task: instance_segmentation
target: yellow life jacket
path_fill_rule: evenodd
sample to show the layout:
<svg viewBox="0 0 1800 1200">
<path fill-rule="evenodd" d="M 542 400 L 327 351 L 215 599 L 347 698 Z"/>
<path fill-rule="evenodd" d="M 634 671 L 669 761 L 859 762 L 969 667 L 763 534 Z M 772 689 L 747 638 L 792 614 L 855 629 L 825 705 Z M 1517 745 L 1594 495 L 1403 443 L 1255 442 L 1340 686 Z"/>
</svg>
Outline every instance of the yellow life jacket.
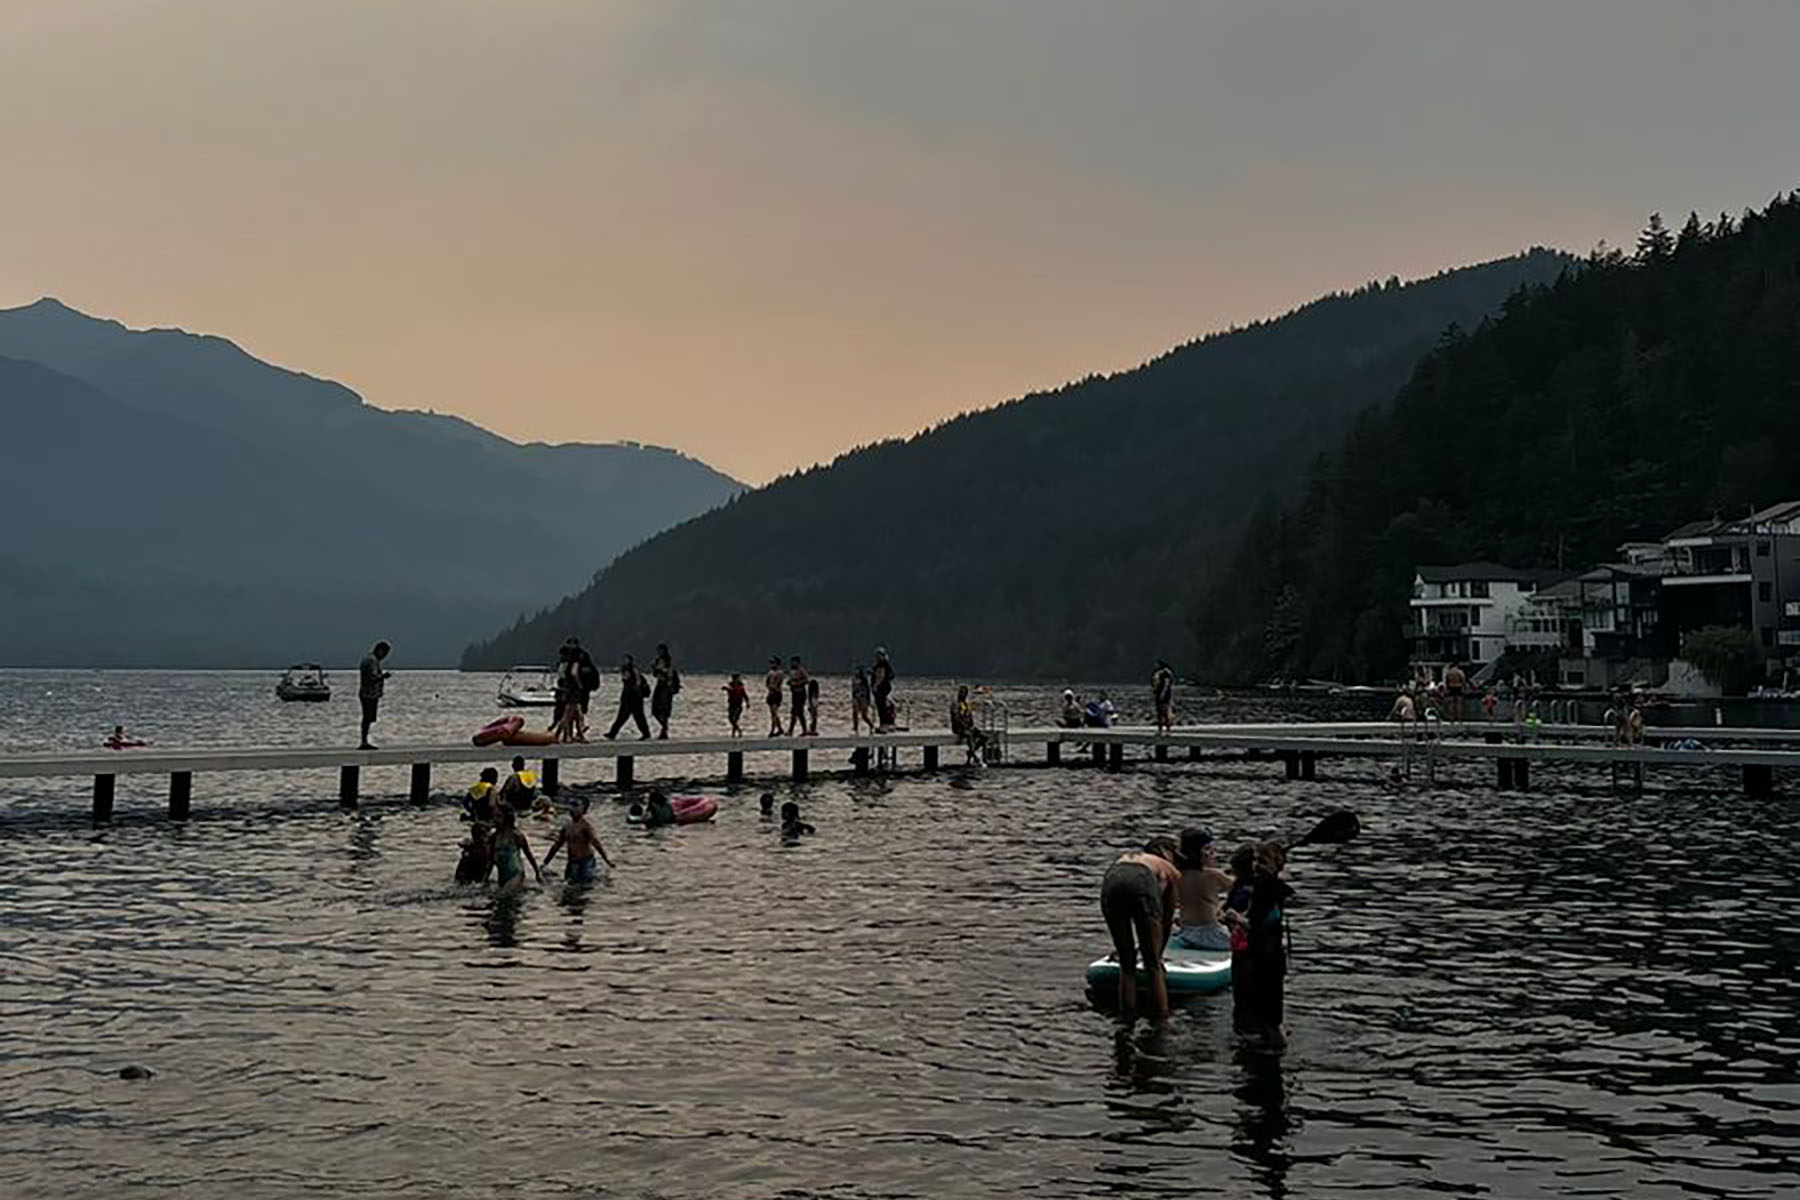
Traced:
<svg viewBox="0 0 1800 1200">
<path fill-rule="evenodd" d="M 469 797 L 478 800 L 487 798 L 494 791 L 494 785 L 484 780 L 476 782 L 469 790 Z"/>
<path fill-rule="evenodd" d="M 538 781 L 537 773 L 529 770 L 524 770 L 517 773 L 518 780 L 527 788 L 536 788 Z"/>
</svg>

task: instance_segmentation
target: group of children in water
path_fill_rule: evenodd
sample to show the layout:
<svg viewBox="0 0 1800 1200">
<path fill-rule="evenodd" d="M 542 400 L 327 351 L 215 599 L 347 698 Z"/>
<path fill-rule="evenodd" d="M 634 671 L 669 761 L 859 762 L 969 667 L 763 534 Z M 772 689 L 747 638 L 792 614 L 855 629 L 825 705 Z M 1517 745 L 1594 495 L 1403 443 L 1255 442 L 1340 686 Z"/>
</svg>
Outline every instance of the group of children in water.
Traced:
<svg viewBox="0 0 1800 1200">
<path fill-rule="evenodd" d="M 1163 957 L 1167 948 L 1231 953 L 1235 1030 L 1253 1043 L 1275 1051 L 1285 1046 L 1284 991 L 1287 959 L 1284 907 L 1295 893 L 1281 877 L 1287 859 L 1284 847 L 1274 841 L 1244 845 L 1232 854 L 1229 872 L 1218 868 L 1212 831 L 1197 827 L 1184 830 L 1179 840 L 1162 835 L 1149 841 L 1143 850 L 1124 854 L 1108 868 L 1101 887 L 1101 908 L 1120 966 L 1118 999 L 1121 1017 L 1130 1021 L 1137 1015 L 1137 965 L 1140 961 L 1150 991 L 1149 1006 L 1152 1017 L 1167 1015 L 1169 1004 Z"/>
<path fill-rule="evenodd" d="M 514 892 L 524 888 L 527 863 L 538 882 L 559 852 L 564 854 L 564 881 L 573 884 L 588 884 L 598 880 L 600 864 L 614 866 L 589 815 L 590 799 L 579 795 L 570 802 L 568 820 L 561 825 L 541 863 L 534 855 L 529 838 L 518 822 L 526 815 L 551 813 L 554 805 L 539 793 L 536 773 L 527 769 L 523 756 L 512 759 L 512 773 L 502 783 L 495 768 L 485 768 L 463 799 L 463 815 L 471 831 L 463 843 L 454 879 L 460 884 L 480 884 L 494 876 L 499 892 Z M 676 824 L 676 813 L 664 792 L 652 789 L 643 803 L 632 801 L 627 820 L 650 829 Z M 781 836 L 790 842 L 817 831 L 802 818 L 798 803 L 789 800 L 780 807 Z M 760 798 L 760 816 L 767 821 L 775 816 L 775 796 L 765 791 Z"/>
</svg>

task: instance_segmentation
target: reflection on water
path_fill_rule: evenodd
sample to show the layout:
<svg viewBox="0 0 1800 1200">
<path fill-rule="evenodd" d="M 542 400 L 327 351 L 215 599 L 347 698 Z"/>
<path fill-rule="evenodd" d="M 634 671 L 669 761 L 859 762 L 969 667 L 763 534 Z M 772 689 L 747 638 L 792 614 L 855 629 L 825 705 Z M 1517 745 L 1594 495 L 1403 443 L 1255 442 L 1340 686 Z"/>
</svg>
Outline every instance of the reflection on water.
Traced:
<svg viewBox="0 0 1800 1200">
<path fill-rule="evenodd" d="M 598 791 L 594 815 L 617 867 L 589 888 L 548 881 L 510 898 L 450 883 L 463 828 L 452 805 L 387 802 L 339 813 L 333 779 L 244 778 L 196 793 L 195 820 L 181 827 L 142 811 L 94 831 L 46 791 L 8 792 L 0 826 L 0 1197 L 524 1196 L 786 1197 L 1195 1195 L 1790 1196 L 1799 1154 L 1795 969 L 1800 957 L 1800 822 L 1786 801 L 1746 801 L 1703 773 L 1671 778 L 1642 798 L 1613 797 L 1590 773 L 1547 769 L 1530 795 L 1492 793 L 1478 772 L 1452 770 L 1443 788 L 1385 791 L 1359 766 L 1311 784 L 1285 783 L 1277 765 L 1144 766 L 1130 772 L 1019 770 L 773 785 L 778 800 L 799 799 L 819 833 L 791 847 L 757 813 L 758 785 L 724 791 L 716 823 L 651 833 L 627 828 L 610 792 Z M 1356 843 L 1296 853 L 1290 1053 L 1278 1059 L 1236 1047 L 1226 997 L 1189 1002 L 1165 1027 L 1122 1029 L 1084 996 L 1083 966 L 1107 945 L 1096 900 L 1103 865 L 1148 834 L 1203 820 L 1229 841 L 1305 824 L 1339 805 L 1359 810 L 1367 831 Z M 151 1080 L 120 1080 L 126 1064 L 152 1067 Z"/>
</svg>

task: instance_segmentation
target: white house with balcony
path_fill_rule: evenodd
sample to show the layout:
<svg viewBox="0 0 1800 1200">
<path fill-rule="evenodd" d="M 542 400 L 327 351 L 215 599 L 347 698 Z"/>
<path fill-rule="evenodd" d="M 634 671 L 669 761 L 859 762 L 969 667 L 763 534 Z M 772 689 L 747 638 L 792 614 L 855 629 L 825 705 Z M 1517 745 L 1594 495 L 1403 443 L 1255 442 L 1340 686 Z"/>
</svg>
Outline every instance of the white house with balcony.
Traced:
<svg viewBox="0 0 1800 1200">
<path fill-rule="evenodd" d="M 1416 569 L 1411 602 L 1411 622 L 1408 635 L 1413 672 L 1439 679 L 1450 664 L 1460 664 L 1471 677 L 1499 658 L 1510 645 L 1562 646 L 1564 636 L 1556 609 L 1531 606 L 1538 589 L 1560 577 L 1561 572 L 1512 568 L 1496 563 L 1478 562 L 1449 566 L 1422 566 Z M 1537 629 L 1538 624 L 1558 626 Z"/>
</svg>

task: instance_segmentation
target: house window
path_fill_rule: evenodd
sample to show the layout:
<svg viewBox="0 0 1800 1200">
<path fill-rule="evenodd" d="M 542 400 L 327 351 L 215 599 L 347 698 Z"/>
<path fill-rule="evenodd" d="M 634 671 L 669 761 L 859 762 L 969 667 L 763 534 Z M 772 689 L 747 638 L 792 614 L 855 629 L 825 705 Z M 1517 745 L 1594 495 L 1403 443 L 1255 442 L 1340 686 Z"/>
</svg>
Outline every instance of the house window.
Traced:
<svg viewBox="0 0 1800 1200">
<path fill-rule="evenodd" d="M 1490 595 L 1490 584 L 1486 581 L 1474 581 L 1469 586 L 1470 590 L 1469 595 L 1474 598 L 1488 598 Z"/>
<path fill-rule="evenodd" d="M 1758 583 L 1758 598 L 1760 602 L 1766 603 L 1772 600 L 1771 582 L 1767 581 L 1763 581 Z"/>
<path fill-rule="evenodd" d="M 1756 543 L 1755 552 L 1757 557 L 1765 557 L 1769 556 L 1771 543 L 1766 540 L 1761 540 Z"/>
</svg>

